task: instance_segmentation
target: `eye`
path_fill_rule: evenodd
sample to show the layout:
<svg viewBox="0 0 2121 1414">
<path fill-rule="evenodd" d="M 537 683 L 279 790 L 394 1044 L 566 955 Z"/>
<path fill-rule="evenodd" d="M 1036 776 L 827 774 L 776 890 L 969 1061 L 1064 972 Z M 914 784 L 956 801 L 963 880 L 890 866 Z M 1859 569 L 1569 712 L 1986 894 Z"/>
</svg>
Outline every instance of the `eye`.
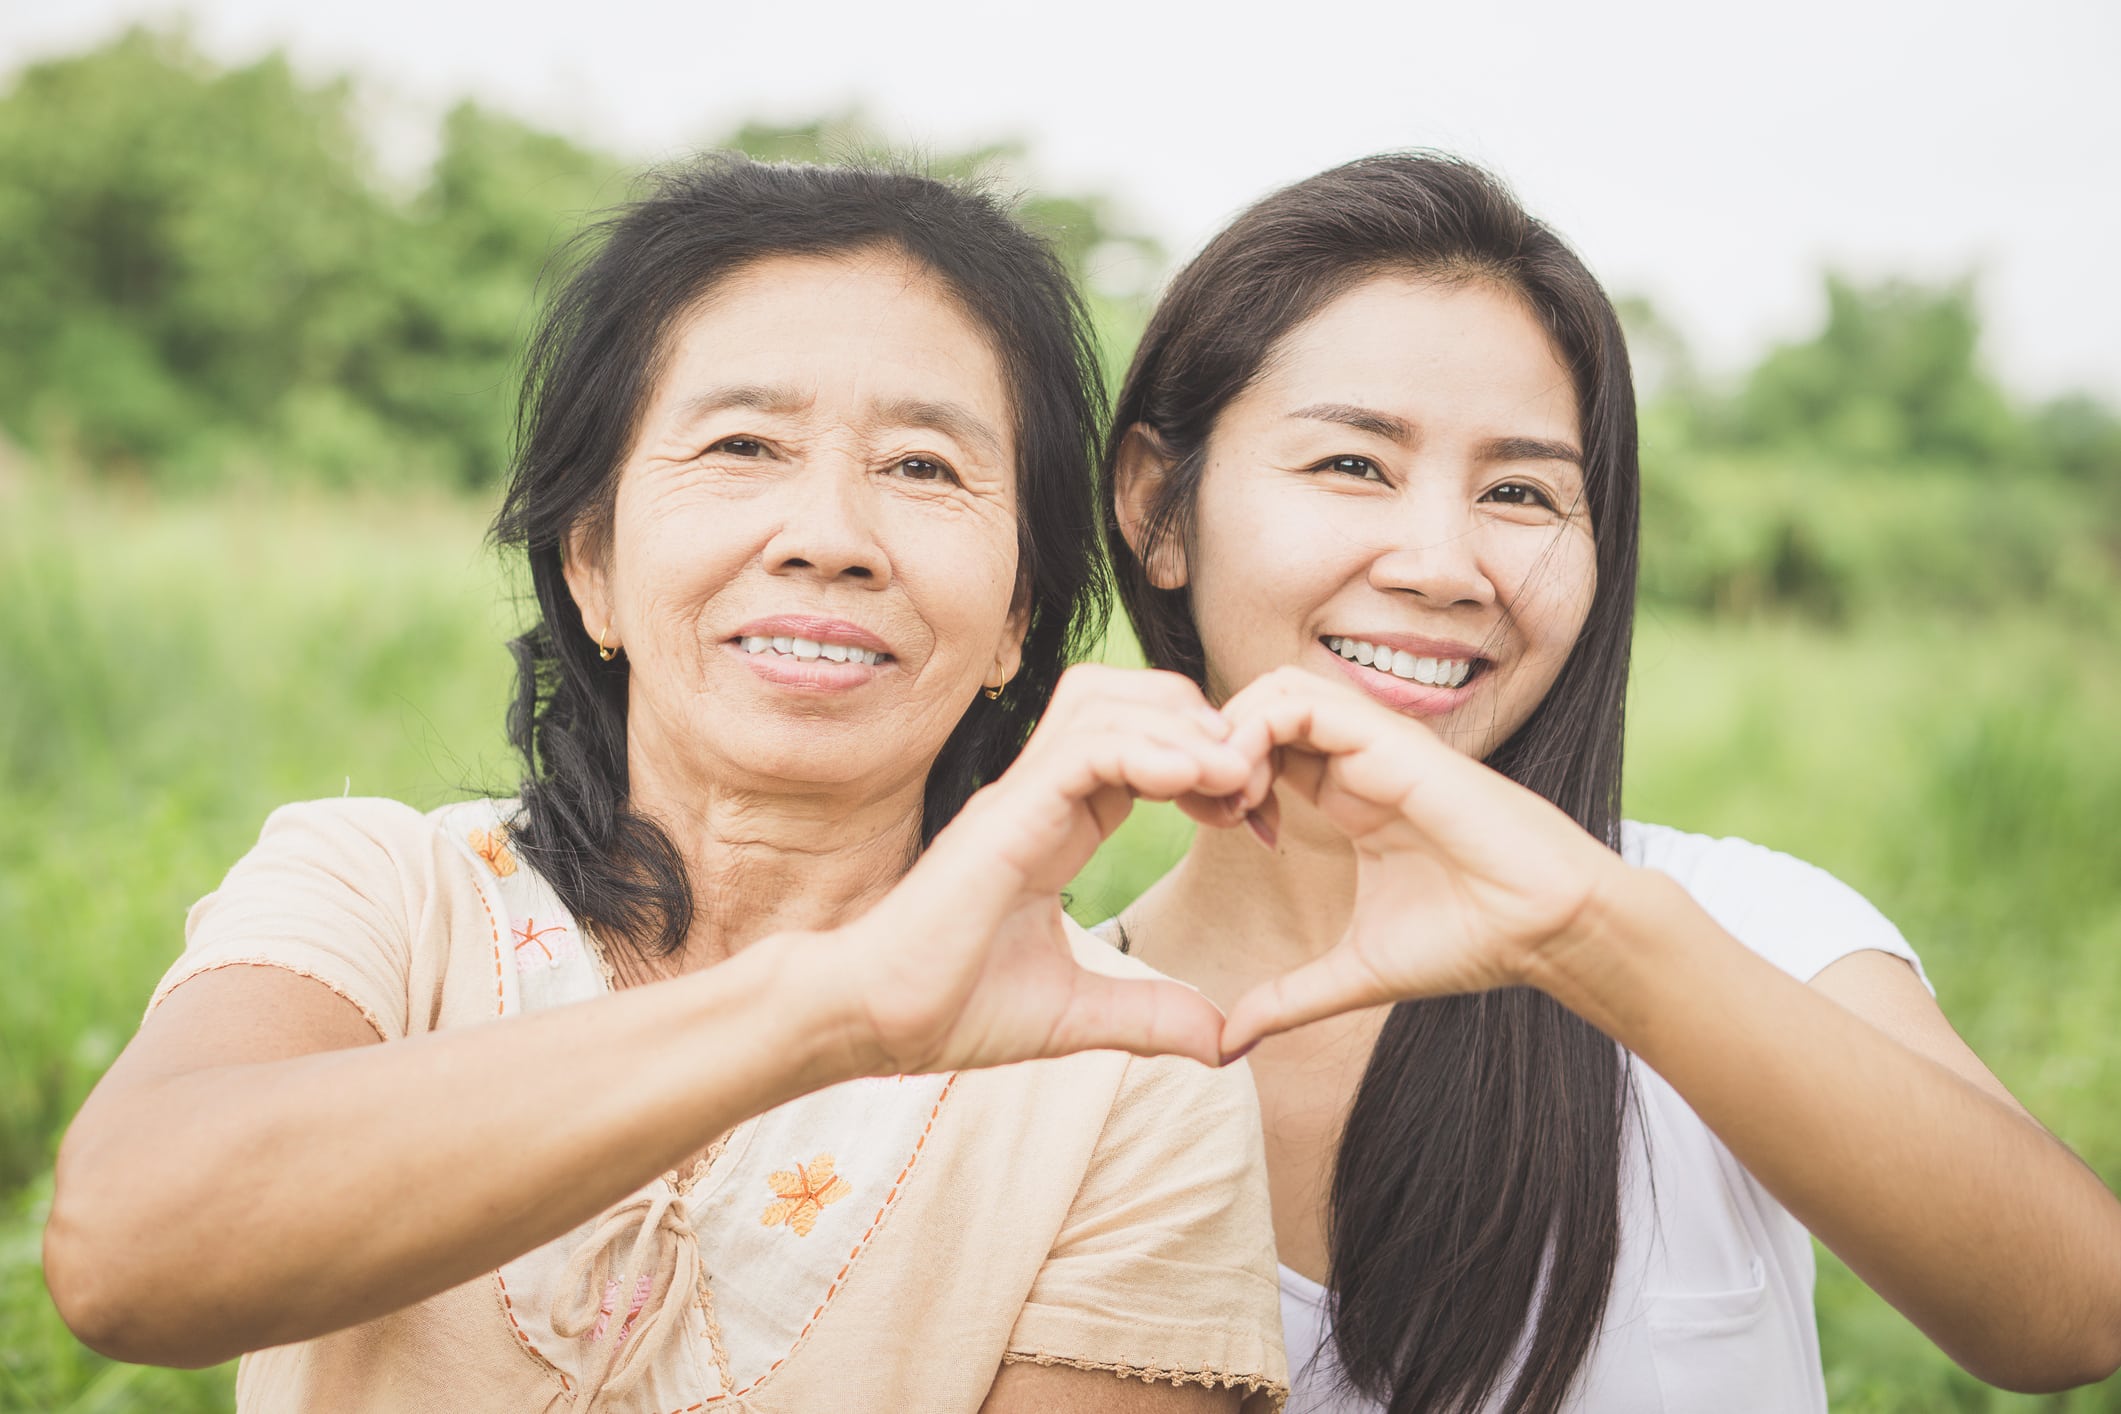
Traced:
<svg viewBox="0 0 2121 1414">
<path fill-rule="evenodd" d="M 1506 482 L 1493 487 L 1484 495 L 1483 499 L 1511 505 L 1535 505 L 1551 510 L 1554 506 L 1552 499 L 1538 488 L 1526 483 Z"/>
<path fill-rule="evenodd" d="M 725 438 L 713 444 L 708 448 L 708 452 L 720 452 L 742 458 L 753 459 L 763 456 L 766 450 L 764 444 L 755 439 L 739 436 Z"/>
<path fill-rule="evenodd" d="M 1315 466 L 1313 470 L 1335 472 L 1361 479 L 1379 481 L 1384 480 L 1381 470 L 1369 458 L 1353 455 L 1332 458 Z"/>
<path fill-rule="evenodd" d="M 958 478 L 946 464 L 934 458 L 922 456 L 909 456 L 901 459 L 893 464 L 892 471 L 903 479 L 917 482 L 958 484 Z"/>
</svg>

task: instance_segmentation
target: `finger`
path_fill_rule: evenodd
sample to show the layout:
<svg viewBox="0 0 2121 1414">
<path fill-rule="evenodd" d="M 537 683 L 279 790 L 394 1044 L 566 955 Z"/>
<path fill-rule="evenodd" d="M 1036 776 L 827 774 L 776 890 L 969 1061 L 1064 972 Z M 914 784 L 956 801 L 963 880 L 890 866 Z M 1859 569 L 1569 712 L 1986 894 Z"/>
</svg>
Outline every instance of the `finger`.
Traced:
<svg viewBox="0 0 2121 1414">
<path fill-rule="evenodd" d="M 1232 1058 L 1243 1054 L 1264 1037 L 1334 1015 L 1396 1000 L 1377 978 L 1348 951 L 1337 948 L 1323 956 L 1245 992 L 1231 1009 L 1221 1035 L 1223 1057 Z"/>
<path fill-rule="evenodd" d="M 1128 703 L 1195 715 L 1205 728 L 1218 736 L 1227 734 L 1227 726 L 1190 678 L 1164 670 L 1119 668 L 1100 664 L 1078 664 L 1064 672 L 1040 725 L 1056 732 L 1067 730 L 1082 715 L 1095 711 L 1101 704 Z"/>
<path fill-rule="evenodd" d="M 1164 979 L 1124 978 L 1083 971 L 1052 1035 L 1052 1056 L 1093 1049 L 1115 1049 L 1143 1056 L 1182 1055 L 1212 1066 L 1220 1063 L 1225 1018 L 1212 1002 L 1186 985 Z"/>
<path fill-rule="evenodd" d="M 1242 822 L 1247 814 L 1237 796 L 1211 796 L 1195 793 L 1178 796 L 1174 802 L 1181 812 L 1199 824 L 1212 828 L 1231 828 Z"/>
<path fill-rule="evenodd" d="M 1054 747 L 1032 769 L 1052 772 L 1055 785 L 1074 797 L 1101 786 L 1123 786 L 1142 798 L 1171 801 L 1190 794 L 1212 799 L 1241 790 L 1253 766 L 1226 743 L 1214 741 L 1170 718 L 1151 715 L 1106 731 L 1079 730 Z"/>
</svg>

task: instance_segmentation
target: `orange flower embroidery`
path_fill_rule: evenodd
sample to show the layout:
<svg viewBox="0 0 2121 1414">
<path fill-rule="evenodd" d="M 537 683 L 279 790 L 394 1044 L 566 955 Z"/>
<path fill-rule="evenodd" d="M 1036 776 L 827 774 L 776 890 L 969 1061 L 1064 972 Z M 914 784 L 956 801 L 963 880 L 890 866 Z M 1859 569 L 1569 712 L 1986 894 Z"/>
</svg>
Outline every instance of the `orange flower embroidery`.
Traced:
<svg viewBox="0 0 2121 1414">
<path fill-rule="evenodd" d="M 845 1197 L 853 1190 L 845 1180 L 834 1175 L 835 1162 L 831 1154 L 819 1154 L 806 1167 L 770 1173 L 768 1181 L 779 1198 L 762 1213 L 761 1225 L 771 1227 L 785 1223 L 798 1237 L 809 1235 L 824 1207 Z"/>
<path fill-rule="evenodd" d="M 487 864 L 498 877 L 509 877 L 517 870 L 517 861 L 506 845 L 506 829 L 504 825 L 491 831 L 481 828 L 474 828 L 468 834 L 467 839 L 474 852 Z"/>
</svg>

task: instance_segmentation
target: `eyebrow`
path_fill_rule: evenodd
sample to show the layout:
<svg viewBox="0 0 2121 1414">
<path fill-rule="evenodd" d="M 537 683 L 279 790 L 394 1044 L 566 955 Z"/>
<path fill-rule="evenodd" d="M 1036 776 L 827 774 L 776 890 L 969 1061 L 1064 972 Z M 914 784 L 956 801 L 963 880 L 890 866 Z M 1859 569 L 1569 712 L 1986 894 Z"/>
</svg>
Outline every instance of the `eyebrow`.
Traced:
<svg viewBox="0 0 2121 1414">
<path fill-rule="evenodd" d="M 960 404 L 944 400 L 903 397 L 882 399 L 868 410 L 873 421 L 894 426 L 922 428 L 941 432 L 988 454 L 998 461 L 1004 458 L 1002 438 L 980 417 Z M 799 413 L 814 404 L 814 396 L 784 386 L 730 385 L 697 393 L 678 404 L 677 417 L 686 422 L 735 407 L 782 415 Z"/>
<path fill-rule="evenodd" d="M 1001 438 L 985 421 L 965 407 L 953 402 L 915 398 L 884 399 L 874 407 L 878 419 L 890 425 L 935 430 L 984 452 L 997 461 L 1003 460 L 1004 450 Z"/>
<path fill-rule="evenodd" d="M 1298 409 L 1289 416 L 1347 426 L 1410 447 L 1419 440 L 1415 427 L 1405 419 L 1378 410 L 1350 404 L 1320 403 Z M 1564 441 L 1524 436 L 1509 436 L 1486 441 L 1479 449 L 1479 460 L 1486 462 L 1556 461 L 1582 466 L 1581 450 Z"/>
<path fill-rule="evenodd" d="M 1302 407 L 1289 415 L 1295 418 L 1323 421 L 1351 427 L 1393 441 L 1410 445 L 1416 441 L 1415 428 L 1408 422 L 1391 414 L 1354 405 L 1334 403 L 1322 403 Z"/>
<path fill-rule="evenodd" d="M 1558 461 L 1582 467 L 1582 453 L 1570 443 L 1546 439 L 1520 436 L 1512 436 L 1490 440 L 1480 448 L 1480 459 L 1487 462 Z"/>
</svg>

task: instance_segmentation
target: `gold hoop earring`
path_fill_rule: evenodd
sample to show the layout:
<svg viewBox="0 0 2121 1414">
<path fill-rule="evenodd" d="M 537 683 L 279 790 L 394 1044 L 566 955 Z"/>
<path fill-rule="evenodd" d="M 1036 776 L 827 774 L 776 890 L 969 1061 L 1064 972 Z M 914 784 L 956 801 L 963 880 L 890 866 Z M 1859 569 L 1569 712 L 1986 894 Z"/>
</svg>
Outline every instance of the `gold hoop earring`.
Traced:
<svg viewBox="0 0 2121 1414">
<path fill-rule="evenodd" d="M 991 701 L 1000 699 L 1004 690 L 1003 686 L 987 686 L 982 688 L 982 696 Z"/>
<path fill-rule="evenodd" d="M 615 647 L 607 647 L 604 640 L 608 633 L 609 626 L 608 621 L 605 629 L 600 632 L 597 642 L 599 658 L 606 662 L 610 662 L 614 660 L 619 650 Z"/>
</svg>

